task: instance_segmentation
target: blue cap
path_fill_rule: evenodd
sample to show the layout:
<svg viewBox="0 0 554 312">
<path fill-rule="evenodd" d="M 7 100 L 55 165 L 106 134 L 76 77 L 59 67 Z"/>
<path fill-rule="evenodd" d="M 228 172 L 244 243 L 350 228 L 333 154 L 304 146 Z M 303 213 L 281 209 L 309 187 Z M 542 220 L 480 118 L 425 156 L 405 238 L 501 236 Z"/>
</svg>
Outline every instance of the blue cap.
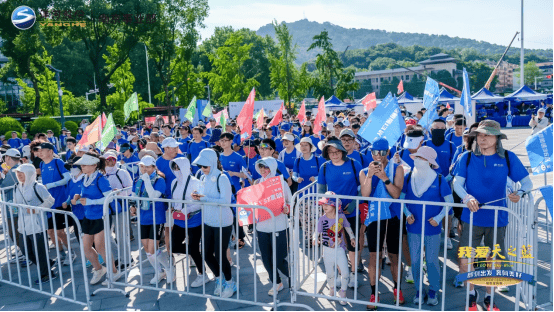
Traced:
<svg viewBox="0 0 554 312">
<path fill-rule="evenodd" d="M 285 131 L 289 131 L 291 127 L 291 125 L 287 123 L 285 123 L 281 125 L 281 129 Z"/>
<path fill-rule="evenodd" d="M 383 138 L 379 138 L 375 140 L 372 145 L 372 150 L 389 150 L 389 144 L 387 140 Z"/>
<path fill-rule="evenodd" d="M 212 131 L 210 139 L 209 138 L 209 143 L 214 143 L 218 141 L 219 141 L 220 137 L 222 133 L 221 134 L 221 129 L 217 129 L 215 127 Z"/>
</svg>

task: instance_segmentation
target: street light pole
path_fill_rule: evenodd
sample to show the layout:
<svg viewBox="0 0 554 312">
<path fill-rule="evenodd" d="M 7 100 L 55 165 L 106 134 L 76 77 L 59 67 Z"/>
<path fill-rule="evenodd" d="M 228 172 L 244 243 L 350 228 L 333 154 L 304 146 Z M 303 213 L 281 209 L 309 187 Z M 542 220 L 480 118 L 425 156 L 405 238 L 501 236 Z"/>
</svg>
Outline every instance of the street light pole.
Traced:
<svg viewBox="0 0 554 312">
<path fill-rule="evenodd" d="M 147 49 L 146 45 L 144 45 L 146 54 L 146 63 L 147 73 L 148 89 L 149 101 L 150 105 L 152 103 L 151 98 L 150 84 L 149 75 L 148 57 Z"/>
<path fill-rule="evenodd" d="M 61 125 L 63 129 L 64 127 L 65 120 L 64 117 L 63 106 L 62 99 L 63 91 L 61 90 L 60 79 L 60 72 L 63 72 L 60 70 L 56 69 L 50 65 L 46 65 L 47 67 L 48 68 L 56 73 L 56 78 L 57 82 L 59 99 L 60 113 Z"/>
<path fill-rule="evenodd" d="M 520 38 L 521 42 L 520 55 L 520 78 L 521 86 L 525 86 L 524 73 L 524 23 L 524 0 L 521 0 L 521 34 Z"/>
<path fill-rule="evenodd" d="M 209 83 L 205 88 L 209 89 L 208 90 L 208 103 L 210 103 L 210 90 Z"/>
</svg>

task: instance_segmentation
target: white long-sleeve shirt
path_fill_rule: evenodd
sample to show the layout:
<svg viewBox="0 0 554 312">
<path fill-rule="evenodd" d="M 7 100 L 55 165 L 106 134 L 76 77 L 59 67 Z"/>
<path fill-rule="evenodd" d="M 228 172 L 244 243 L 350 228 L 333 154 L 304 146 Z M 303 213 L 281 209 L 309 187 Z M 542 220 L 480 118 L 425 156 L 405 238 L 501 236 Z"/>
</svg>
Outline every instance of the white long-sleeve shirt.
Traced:
<svg viewBox="0 0 554 312">
<path fill-rule="evenodd" d="M 547 117 L 540 118 L 537 116 L 533 117 L 532 117 L 529 123 L 529 125 L 532 129 L 533 130 L 532 134 L 534 134 L 542 130 L 547 127 L 548 127 L 549 123 L 549 121 Z"/>
</svg>

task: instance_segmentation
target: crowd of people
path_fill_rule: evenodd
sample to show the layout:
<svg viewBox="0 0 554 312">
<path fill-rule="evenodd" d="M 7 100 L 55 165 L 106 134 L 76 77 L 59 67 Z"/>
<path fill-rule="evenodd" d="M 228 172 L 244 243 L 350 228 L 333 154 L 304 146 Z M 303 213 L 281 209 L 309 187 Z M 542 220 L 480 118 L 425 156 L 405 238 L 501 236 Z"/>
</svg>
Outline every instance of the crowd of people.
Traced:
<svg viewBox="0 0 554 312">
<path fill-rule="evenodd" d="M 437 305 L 441 281 L 439 256 L 442 229 L 447 217 L 449 228 L 444 230 L 448 250 L 454 248 L 451 238 L 459 236 L 459 247 L 483 245 L 491 250 L 499 246 L 503 256 L 508 214 L 499 210 L 496 222 L 494 210 L 481 209 L 483 204 L 507 207 L 507 200 L 518 202 L 524 193 L 533 188 L 527 171 L 515 153 L 503 149 L 502 140 L 506 139 L 497 122 L 490 120 L 468 125 L 464 117 L 444 107 L 428 129 L 418 124 L 424 113 L 405 118 L 406 130 L 392 147 L 384 137 L 370 143 L 357 133 L 369 116 L 352 112 L 328 114 L 321 133 L 314 133 L 314 116 L 301 124 L 295 116 L 285 115 L 279 126 L 269 126 L 269 117 L 259 128 L 254 120 L 254 133 L 250 139 L 241 140 L 240 128 L 230 119 L 224 129 L 212 118 L 193 126 L 188 120 L 165 123 L 159 117 L 154 124 L 117 125 L 117 135 L 102 153 L 95 145 L 77 147 L 85 122 L 75 136 L 64 128 L 57 139 L 52 131 L 37 134 L 31 141 L 24 132 L 21 140 L 16 132 L 2 149 L 1 188 L 15 186 L 3 199 L 14 203 L 74 212 L 81 225 L 87 266 L 93 266 L 91 284 L 100 283 L 111 269 L 115 281 L 121 278 L 121 270 L 134 263 L 136 259 L 118 259 L 117 247 L 127 251 L 129 243 L 121 232 L 127 222 L 122 201 L 110 202 L 110 229 L 103 228 L 103 203 L 112 190 L 127 190 L 120 194 L 144 198 L 131 207 L 131 215 L 140 215 L 137 226 L 142 245 L 155 273 L 150 283 L 155 285 L 166 279 L 169 284 L 176 279 L 172 254 L 188 254 L 196 265 L 197 274 L 190 287 L 199 287 L 211 281 L 201 259 L 215 276 L 215 295 L 229 298 L 238 290 L 232 272 L 230 241 L 243 249 L 246 235 L 252 235 L 252 227 L 236 227 L 237 211 L 227 205 L 236 203 L 236 194 L 241 189 L 280 175 L 284 197 L 283 212 L 273 219 L 256 224 L 258 245 L 265 269 L 272 273 L 275 266 L 283 276 L 289 277 L 289 244 L 286 233 L 293 208 L 291 194 L 315 182 L 320 194 L 372 197 L 383 200 L 380 205 L 374 200 L 357 205 L 354 200 L 325 198 L 313 203 L 321 206 L 323 213 L 317 217 L 317 230 L 309 234 L 310 244 L 322 246 L 330 296 L 346 297 L 346 289 L 357 287 L 356 272 L 368 270 L 371 289 L 369 309 L 374 309 L 378 279 L 376 273 L 385 253 L 394 281 L 394 298 L 405 304 L 401 283 L 413 283 L 418 291 L 411 302 Z M 75 225 L 70 220 L 66 225 L 64 215 L 48 213 L 46 223 L 39 222 L 37 211 L 26 209 L 16 212 L 7 209 L 17 228 L 9 231 L 14 243 L 23 251 L 23 240 L 33 247 L 32 235 L 46 235 L 62 250 L 60 264 L 69 265 L 77 255 L 68 251 L 68 238 L 64 229 Z M 35 283 L 44 283 L 57 276 L 48 272 L 44 246 L 38 243 L 37 254 L 29 253 L 20 263 L 24 266 L 37 264 L 42 276 Z M 421 241 L 425 244 L 425 259 L 429 288 L 419 291 Z M 398 198 L 439 203 L 464 203 L 466 208 L 447 209 L 447 205 L 398 204 L 393 201 Z M 476 310 L 480 294 L 470 285 L 470 310 Z M 269 278 L 278 285 L 268 293 L 280 292 L 285 286 L 280 274 Z M 169 205 L 156 198 L 194 201 L 195 205 L 178 203 Z M 459 272 L 467 271 L 468 258 L 459 257 Z M 491 288 L 487 288 L 483 303 L 488 311 L 490 306 Z M 512 181 L 521 183 L 521 190 L 506 192 Z M 366 245 L 369 250 L 369 259 L 362 259 L 360 252 Z M 104 231 L 110 231 L 116 239 L 106 243 Z M 112 263 L 105 263 L 106 252 L 112 252 Z M 277 233 L 275 251 L 271 242 L 273 232 Z M 333 238 L 328 234 L 331 227 L 339 230 Z M 185 218 L 175 218 L 174 212 L 180 212 Z M 473 225 L 472 236 L 468 229 L 471 221 Z M 454 283 L 456 287 L 464 287 L 463 283 Z M 203 203 L 219 203 L 214 207 Z M 402 247 L 403 260 L 398 256 Z M 138 233 L 131 233 L 132 241 Z M 341 273 L 335 277 L 335 268 Z"/>
</svg>

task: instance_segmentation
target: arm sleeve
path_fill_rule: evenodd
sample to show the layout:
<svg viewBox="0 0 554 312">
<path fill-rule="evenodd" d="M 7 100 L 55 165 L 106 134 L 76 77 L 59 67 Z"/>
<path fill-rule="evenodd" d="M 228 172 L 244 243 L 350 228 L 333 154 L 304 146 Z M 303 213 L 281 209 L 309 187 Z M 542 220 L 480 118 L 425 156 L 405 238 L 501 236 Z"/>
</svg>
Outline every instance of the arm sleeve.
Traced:
<svg viewBox="0 0 554 312">
<path fill-rule="evenodd" d="M 163 193 L 165 190 L 165 182 L 162 178 L 158 178 L 158 179 L 155 184 L 155 188 L 150 182 L 151 181 L 146 181 L 144 182 L 145 188 L 147 193 L 150 198 L 160 198 Z"/>
<path fill-rule="evenodd" d="M 211 202 L 225 204 L 229 204 L 231 203 L 232 191 L 230 182 L 226 175 L 222 174 L 218 182 L 217 179 L 215 183 L 220 183 L 219 184 L 220 188 L 220 190 L 219 197 L 216 198 L 207 196 L 201 197 L 200 201 L 205 202 Z M 216 185 L 213 186 L 217 189 Z"/>
<path fill-rule="evenodd" d="M 467 180 L 463 177 L 457 176 L 455 176 L 453 180 L 453 186 L 454 190 L 461 199 L 464 199 L 468 194 L 464 186 L 465 184 L 465 180 Z"/>
<path fill-rule="evenodd" d="M 524 192 L 528 192 L 528 191 L 532 190 L 533 186 L 533 184 L 529 176 L 527 176 L 525 177 L 519 181 L 521 183 L 521 187 L 520 190 Z"/>
<path fill-rule="evenodd" d="M 39 194 L 43 200 L 43 203 L 39 205 L 39 207 L 50 208 L 54 205 L 55 201 L 54 197 L 50 194 L 45 186 L 41 184 L 36 184 L 36 189 Z"/>
<path fill-rule="evenodd" d="M 293 169 L 293 175 L 292 177 L 293 181 L 298 182 L 299 174 L 299 166 L 298 168 L 299 161 L 295 160 L 294 162 Z"/>
<path fill-rule="evenodd" d="M 322 194 L 326 192 L 327 191 L 326 178 L 323 167 L 320 167 L 317 183 L 317 192 Z"/>
<path fill-rule="evenodd" d="M 286 204 L 290 205 L 292 200 L 292 194 L 288 185 L 284 179 L 282 178 L 281 177 L 281 181 L 283 192 L 285 204 Z"/>
<path fill-rule="evenodd" d="M 452 192 L 448 183 L 444 177 L 442 177 L 441 188 L 440 192 L 444 195 L 443 196 L 444 202 L 449 203 L 454 203 Z M 433 218 L 438 224 L 444 217 L 445 217 L 448 206 L 444 206 L 444 207 L 438 215 Z"/>
</svg>

